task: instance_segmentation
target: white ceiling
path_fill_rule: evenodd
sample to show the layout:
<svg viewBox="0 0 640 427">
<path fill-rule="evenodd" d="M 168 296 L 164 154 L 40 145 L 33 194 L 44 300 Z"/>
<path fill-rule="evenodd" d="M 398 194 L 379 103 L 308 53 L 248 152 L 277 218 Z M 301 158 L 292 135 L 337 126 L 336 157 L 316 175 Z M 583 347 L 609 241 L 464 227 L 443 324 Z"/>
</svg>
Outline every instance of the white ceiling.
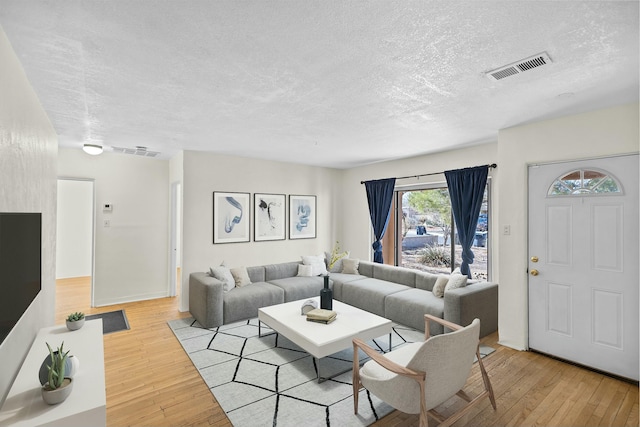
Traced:
<svg viewBox="0 0 640 427">
<path fill-rule="evenodd" d="M 205 0 L 175 1 L 124 0 L 120 1 L 70 0 L 60 1 L 0 0 L 0 22 L 59 136 L 60 147 L 80 147 L 85 141 L 120 147 L 145 146 L 168 159 L 181 149 L 197 150 L 342 168 L 439 151 L 496 140 L 499 129 L 534 121 L 639 101 L 639 2 L 553 1 L 323 1 Z M 484 76 L 485 72 L 545 51 L 554 63 L 495 82 Z"/>
</svg>

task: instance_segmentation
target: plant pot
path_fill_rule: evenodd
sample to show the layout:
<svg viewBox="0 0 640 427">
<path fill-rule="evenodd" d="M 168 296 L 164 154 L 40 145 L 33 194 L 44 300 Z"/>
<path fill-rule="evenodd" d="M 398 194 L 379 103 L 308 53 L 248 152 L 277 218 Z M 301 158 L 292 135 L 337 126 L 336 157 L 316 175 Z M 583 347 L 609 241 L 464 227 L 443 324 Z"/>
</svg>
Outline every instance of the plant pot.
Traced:
<svg viewBox="0 0 640 427">
<path fill-rule="evenodd" d="M 62 402 L 68 398 L 71 393 L 73 386 L 73 379 L 66 377 L 63 381 L 63 385 L 57 389 L 51 390 L 48 387 L 48 381 L 43 387 L 42 385 L 41 391 L 43 399 L 47 404 L 52 405 L 58 404 Z"/>
<path fill-rule="evenodd" d="M 85 318 L 83 318 L 77 321 L 71 321 L 67 320 L 66 323 L 67 328 L 72 331 L 80 329 L 84 324 L 85 320 Z"/>
</svg>

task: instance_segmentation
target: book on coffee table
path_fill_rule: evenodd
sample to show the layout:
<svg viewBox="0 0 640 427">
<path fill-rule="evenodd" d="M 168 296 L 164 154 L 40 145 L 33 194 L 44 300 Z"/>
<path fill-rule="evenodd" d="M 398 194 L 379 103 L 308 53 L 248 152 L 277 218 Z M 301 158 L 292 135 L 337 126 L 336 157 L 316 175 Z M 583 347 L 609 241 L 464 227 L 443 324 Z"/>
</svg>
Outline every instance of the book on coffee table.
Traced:
<svg viewBox="0 0 640 427">
<path fill-rule="evenodd" d="M 327 324 L 333 321 L 337 317 L 337 313 L 331 310 L 321 309 L 316 308 L 307 312 L 307 320 Z"/>
</svg>

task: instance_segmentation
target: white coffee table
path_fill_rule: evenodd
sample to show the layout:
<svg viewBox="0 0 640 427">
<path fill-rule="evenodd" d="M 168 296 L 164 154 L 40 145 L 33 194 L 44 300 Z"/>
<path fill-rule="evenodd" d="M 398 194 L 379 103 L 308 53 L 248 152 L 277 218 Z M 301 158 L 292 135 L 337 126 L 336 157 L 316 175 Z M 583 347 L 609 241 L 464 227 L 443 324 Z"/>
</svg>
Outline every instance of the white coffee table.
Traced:
<svg viewBox="0 0 640 427">
<path fill-rule="evenodd" d="M 337 312 L 337 319 L 329 324 L 324 324 L 307 321 L 305 316 L 301 314 L 301 306 L 307 299 L 265 307 L 258 309 L 259 329 L 259 336 L 262 337 L 270 334 L 262 335 L 261 322 L 265 324 L 302 348 L 316 359 L 318 370 L 318 383 L 330 378 L 320 376 L 320 359 L 352 346 L 352 338 L 367 340 L 389 334 L 389 348 L 391 348 L 392 321 L 336 300 L 333 301 L 333 310 Z M 316 300 L 319 304 L 319 296 Z"/>
</svg>

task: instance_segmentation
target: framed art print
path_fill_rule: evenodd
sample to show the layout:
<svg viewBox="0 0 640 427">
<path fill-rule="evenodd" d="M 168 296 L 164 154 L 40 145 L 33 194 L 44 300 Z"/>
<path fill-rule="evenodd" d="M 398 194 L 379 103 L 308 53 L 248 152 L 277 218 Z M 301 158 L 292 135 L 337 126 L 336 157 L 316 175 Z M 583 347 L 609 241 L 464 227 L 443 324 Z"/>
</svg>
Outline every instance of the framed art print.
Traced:
<svg viewBox="0 0 640 427">
<path fill-rule="evenodd" d="M 286 198 L 284 194 L 272 194 L 254 193 L 254 241 L 260 241 L 283 240 L 286 238 Z"/>
<path fill-rule="evenodd" d="M 249 242 L 250 238 L 250 193 L 219 192 L 213 192 L 213 244 L 222 243 Z"/>
<path fill-rule="evenodd" d="M 316 238 L 316 196 L 308 195 L 289 195 L 289 239 L 295 239 Z"/>
</svg>

